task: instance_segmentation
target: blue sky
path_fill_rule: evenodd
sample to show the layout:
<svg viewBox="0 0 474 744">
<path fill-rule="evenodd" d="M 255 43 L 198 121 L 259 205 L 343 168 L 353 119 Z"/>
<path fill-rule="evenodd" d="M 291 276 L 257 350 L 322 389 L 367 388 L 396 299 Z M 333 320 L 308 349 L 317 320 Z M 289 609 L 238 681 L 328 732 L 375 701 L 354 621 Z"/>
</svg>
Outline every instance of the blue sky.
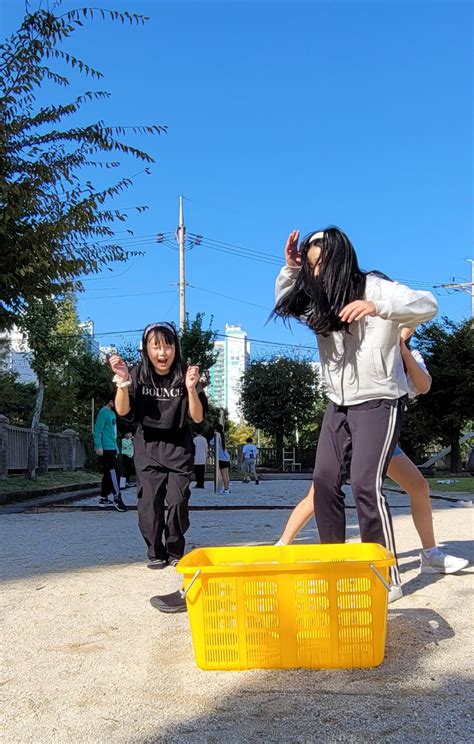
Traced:
<svg viewBox="0 0 474 744">
<path fill-rule="evenodd" d="M 144 29 L 99 21 L 85 26 L 68 44 L 68 49 L 105 74 L 101 84 L 74 81 L 69 94 L 100 87 L 112 93 L 111 101 L 84 109 L 84 120 L 127 125 L 153 123 L 168 125 L 166 136 L 130 141 L 147 149 L 157 160 L 150 176 L 138 176 L 134 188 L 116 202 L 118 206 L 149 205 L 149 212 L 139 216 L 130 211 L 129 226 L 143 241 L 144 256 L 84 283 L 87 290 L 78 303 L 80 317 L 94 319 L 97 333 L 141 328 L 154 319 L 178 320 L 178 253 L 170 247 L 152 242 L 154 234 L 175 232 L 178 214 L 178 194 L 184 194 L 187 231 L 205 236 L 205 242 L 187 253 L 187 308 L 192 315 L 203 310 L 221 332 L 226 322 L 241 324 L 251 337 L 285 343 L 314 344 L 309 333 L 296 325 L 290 333 L 281 323 L 265 325 L 273 300 L 274 282 L 287 233 L 297 226 L 304 233 L 328 224 L 337 224 L 351 236 L 363 268 L 376 268 L 417 288 L 470 278 L 470 265 L 463 260 L 472 256 L 472 79 L 471 4 L 466 2 L 267 2 L 96 2 L 92 5 L 140 12 L 151 17 Z M 469 295 L 439 293 L 440 312 L 458 320 L 470 313 Z M 21 18 L 23 2 L 6 1 L 3 27 L 11 31 Z M 224 243 L 241 246 L 245 256 L 224 252 Z M 141 168 L 129 162 L 121 172 L 132 174 Z M 103 336 L 99 340 L 122 343 L 124 336 Z M 45 89 L 39 103 L 49 103 L 49 89 Z M 78 7 L 66 0 L 63 9 Z"/>
</svg>

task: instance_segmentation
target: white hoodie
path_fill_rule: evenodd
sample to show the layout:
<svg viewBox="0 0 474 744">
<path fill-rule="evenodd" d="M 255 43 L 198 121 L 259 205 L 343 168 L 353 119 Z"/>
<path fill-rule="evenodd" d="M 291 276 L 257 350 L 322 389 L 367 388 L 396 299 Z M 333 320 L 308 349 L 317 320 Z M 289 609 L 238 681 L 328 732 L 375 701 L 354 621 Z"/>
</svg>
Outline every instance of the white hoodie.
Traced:
<svg viewBox="0 0 474 744">
<path fill-rule="evenodd" d="M 374 399 L 397 399 L 409 393 L 400 350 L 400 329 L 404 326 L 414 326 L 430 320 L 437 314 L 438 305 L 432 293 L 425 291 L 415 291 L 401 284 L 384 279 L 374 274 L 367 274 L 364 300 L 375 302 L 377 317 L 367 317 L 350 325 L 348 333 L 344 331 L 332 332 L 327 336 L 317 335 L 318 344 L 325 389 L 329 399 L 338 405 L 355 405 Z M 300 269 L 284 266 L 277 277 L 275 289 L 276 302 L 293 287 Z"/>
</svg>

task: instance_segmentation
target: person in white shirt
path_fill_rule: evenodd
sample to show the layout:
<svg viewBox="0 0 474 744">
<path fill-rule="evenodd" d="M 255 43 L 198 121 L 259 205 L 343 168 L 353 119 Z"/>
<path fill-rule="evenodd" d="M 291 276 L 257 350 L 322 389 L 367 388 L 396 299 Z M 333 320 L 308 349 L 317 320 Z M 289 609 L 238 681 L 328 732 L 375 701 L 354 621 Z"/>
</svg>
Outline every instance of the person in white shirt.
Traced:
<svg viewBox="0 0 474 744">
<path fill-rule="evenodd" d="M 205 486 L 205 470 L 208 452 L 208 444 L 206 438 L 200 433 L 193 438 L 195 451 L 194 458 L 194 472 L 196 480 L 195 488 L 203 489 Z"/>
<path fill-rule="evenodd" d="M 420 569 L 422 573 L 438 573 L 451 574 L 463 570 L 468 564 L 468 560 L 443 553 L 437 545 L 434 534 L 430 497 L 430 485 L 418 469 L 397 444 L 392 455 L 386 474 L 407 493 L 410 499 L 412 516 L 422 547 L 420 554 Z M 406 327 L 401 330 L 400 349 L 407 380 L 408 396 L 412 400 L 421 394 L 427 394 L 431 386 L 431 379 L 423 358 L 418 350 L 409 348 L 409 340 L 415 329 Z M 291 544 L 298 534 L 314 515 L 314 492 L 312 484 L 305 498 L 297 504 L 290 516 L 281 537 L 276 544 L 282 546 Z"/>
<path fill-rule="evenodd" d="M 334 544 L 346 542 L 346 524 L 342 485 L 350 469 L 352 491 L 356 505 L 362 542 L 381 543 L 397 557 L 390 510 L 382 489 L 382 483 L 399 436 L 408 391 L 400 350 L 400 326 L 414 326 L 432 319 L 437 314 L 437 302 L 431 293 L 410 288 L 382 277 L 379 271 L 364 272 L 359 266 L 357 256 L 348 236 L 334 226 L 309 234 L 299 245 L 299 230 L 292 231 L 285 246 L 285 264 L 276 281 L 276 301 L 273 315 L 286 319 L 294 318 L 308 326 L 316 334 L 326 394 L 329 400 L 320 431 L 313 477 L 316 521 L 322 542 Z M 396 564 L 390 568 L 391 597 L 402 596 L 400 573 Z"/>
<path fill-rule="evenodd" d="M 231 460 L 230 455 L 226 448 L 225 435 L 223 426 L 220 424 L 216 424 L 215 429 L 215 436 L 210 441 L 211 446 L 215 446 L 215 438 L 218 433 L 219 435 L 219 446 L 218 459 L 219 471 L 223 486 L 219 492 L 220 495 L 230 495 L 230 470 Z"/>
<path fill-rule="evenodd" d="M 259 480 L 256 471 L 256 464 L 258 452 L 257 448 L 253 443 L 252 437 L 248 437 L 246 440 L 246 444 L 242 446 L 242 470 L 244 474 L 243 483 L 248 483 L 253 479 L 255 480 L 255 484 L 259 486 Z"/>
</svg>

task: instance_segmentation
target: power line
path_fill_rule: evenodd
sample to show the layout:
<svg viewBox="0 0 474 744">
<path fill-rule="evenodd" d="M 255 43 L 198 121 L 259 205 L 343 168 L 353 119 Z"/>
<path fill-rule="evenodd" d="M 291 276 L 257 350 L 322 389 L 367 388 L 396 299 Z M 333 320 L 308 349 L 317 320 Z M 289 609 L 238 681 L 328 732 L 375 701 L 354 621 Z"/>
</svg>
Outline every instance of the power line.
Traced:
<svg viewBox="0 0 474 744">
<path fill-rule="evenodd" d="M 298 344 L 284 343 L 268 341 L 269 340 L 254 339 L 247 336 L 245 340 L 249 342 L 263 345 L 276 346 L 280 348 L 289 348 L 299 350 L 305 350 L 313 352 L 317 352 L 317 346 L 307 346 L 303 344 Z M 216 333 L 217 338 L 230 338 L 226 334 Z"/>
<path fill-rule="evenodd" d="M 248 248 L 234 244 L 221 241 L 201 235 L 190 233 L 193 240 L 199 241 L 196 245 L 202 245 L 213 250 L 261 262 L 282 266 L 285 260 L 271 253 Z M 396 281 L 410 285 L 415 285 L 420 287 L 433 288 L 436 282 L 428 280 L 402 279 L 396 278 Z"/>
<path fill-rule="evenodd" d="M 281 256 L 256 249 L 246 247 L 222 241 L 205 236 L 190 233 L 191 237 L 196 240 L 204 240 L 208 243 L 222 246 L 227 248 L 231 248 L 251 254 L 252 256 L 257 255 L 276 261 L 280 264 L 282 261 Z"/>
<path fill-rule="evenodd" d="M 118 244 L 134 241 L 150 240 L 151 243 L 160 242 L 165 237 L 173 235 L 173 231 L 160 232 L 156 232 L 140 235 L 131 234 L 127 237 L 116 238 L 113 236 L 109 236 L 93 241 L 88 241 L 84 244 L 107 243 L 112 242 Z"/>
<path fill-rule="evenodd" d="M 239 302 L 248 305 L 266 310 L 270 312 L 273 309 L 271 308 L 254 303 L 243 300 L 242 299 L 229 296 L 222 293 L 196 286 L 197 285 L 188 284 L 191 288 L 196 289 L 207 293 L 225 298 L 230 300 Z"/>
<path fill-rule="evenodd" d="M 87 297 L 82 297 L 79 295 L 78 299 L 83 301 L 92 300 L 102 300 L 133 297 L 138 297 L 162 294 L 173 293 L 175 290 L 160 290 L 162 291 L 141 292 L 115 295 L 111 295 Z M 210 294 L 225 298 L 226 299 L 262 309 L 271 312 L 272 308 L 247 301 L 240 298 L 234 297 L 218 292 L 187 283 L 187 287 Z M 102 287 L 101 289 L 91 289 L 87 291 L 105 291 Z"/>
<path fill-rule="evenodd" d="M 251 337 L 247 337 L 246 340 L 253 343 L 269 346 L 273 346 L 281 348 L 289 348 L 299 350 L 304 350 L 314 352 L 318 351 L 316 346 L 310 346 L 303 344 L 298 344 L 284 343 L 262 339 L 256 339 Z M 132 335 L 141 335 L 143 332 L 143 328 L 133 329 L 113 331 L 103 332 L 94 334 L 94 337 L 114 336 L 123 335 L 121 336 Z M 227 334 L 216 332 L 215 334 L 217 338 L 228 338 Z M 76 334 L 63 334 L 66 335 L 78 335 Z"/>
<path fill-rule="evenodd" d="M 224 254 L 271 265 L 278 266 L 283 266 L 283 258 L 271 253 L 242 246 L 195 233 L 188 233 L 187 251 L 200 246 Z M 114 240 L 113 236 L 95 242 L 99 244 L 114 244 L 129 250 L 162 244 L 175 251 L 179 249 L 175 242 L 175 234 L 171 230 L 160 233 L 152 233 L 136 236 L 125 237 Z M 437 285 L 435 281 L 396 278 L 399 282 L 419 288 L 427 288 L 431 289 L 443 285 Z M 94 281 L 99 281 L 103 278 L 108 279 L 113 277 L 96 277 L 80 280 L 85 282 Z M 113 275 L 117 277 L 122 276 L 125 272 Z"/>
<path fill-rule="evenodd" d="M 78 298 L 84 300 L 82 301 L 92 300 L 115 299 L 119 298 L 140 297 L 161 294 L 167 294 L 174 293 L 174 290 L 163 290 L 159 291 L 148 292 L 138 293 L 132 293 L 117 295 L 110 296 L 88 297 Z"/>
<path fill-rule="evenodd" d="M 450 283 L 441 284 L 437 286 L 446 290 L 448 294 L 453 293 L 460 292 L 467 292 L 471 297 L 471 315 L 474 320 L 474 259 L 466 259 L 467 263 L 471 263 L 471 281 L 465 281 L 457 283 L 454 280 Z M 456 279 L 453 276 L 452 280 Z"/>
<path fill-rule="evenodd" d="M 262 252 L 235 246 L 231 244 L 220 243 L 216 241 L 212 241 L 202 236 L 191 236 L 199 241 L 196 245 L 202 245 L 209 249 L 230 255 L 255 261 L 280 266 L 282 265 L 282 261 L 275 256 Z"/>
<path fill-rule="evenodd" d="M 188 233 L 192 243 L 190 246 L 188 241 L 188 250 L 200 246 L 218 252 L 222 254 L 275 266 L 282 266 L 283 261 L 274 254 L 246 247 L 194 233 Z M 141 249 L 150 246 L 162 244 L 176 252 L 179 248 L 174 241 L 175 236 L 173 232 L 167 231 L 162 233 L 151 233 L 138 236 L 125 237 L 115 241 L 111 238 L 99 242 L 117 244 L 127 250 Z M 400 282 L 418 289 L 428 289 L 445 288 L 447 285 L 437 285 L 428 281 L 409 279 L 396 279 Z M 267 310 L 272 309 L 261 305 L 196 286 L 196 289 L 244 304 Z M 103 279 L 118 278 L 125 275 L 137 261 L 135 261 L 123 272 L 107 277 L 97 277 L 81 280 L 85 282 L 99 281 Z M 109 297 L 119 298 L 128 296 L 132 297 L 145 296 L 156 293 L 134 293 L 127 295 L 118 295 Z M 105 299 L 109 298 L 104 296 L 94 299 Z"/>
</svg>

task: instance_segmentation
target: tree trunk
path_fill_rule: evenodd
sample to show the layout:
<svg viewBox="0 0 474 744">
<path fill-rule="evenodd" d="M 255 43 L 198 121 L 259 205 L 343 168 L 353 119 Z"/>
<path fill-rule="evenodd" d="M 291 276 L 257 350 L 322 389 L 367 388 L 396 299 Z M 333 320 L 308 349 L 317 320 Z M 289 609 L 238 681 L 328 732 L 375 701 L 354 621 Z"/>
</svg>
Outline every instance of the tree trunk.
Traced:
<svg viewBox="0 0 474 744">
<path fill-rule="evenodd" d="M 38 441 L 38 430 L 41 416 L 44 393 L 44 383 L 40 380 L 39 382 L 34 411 L 32 419 L 30 440 L 29 442 L 28 455 L 27 478 L 32 480 L 36 480 L 36 453 Z"/>
<path fill-rule="evenodd" d="M 451 458 L 451 467 L 450 469 L 452 473 L 460 473 L 462 470 L 461 454 L 460 441 L 460 430 L 459 429 L 450 432 Z"/>
</svg>

